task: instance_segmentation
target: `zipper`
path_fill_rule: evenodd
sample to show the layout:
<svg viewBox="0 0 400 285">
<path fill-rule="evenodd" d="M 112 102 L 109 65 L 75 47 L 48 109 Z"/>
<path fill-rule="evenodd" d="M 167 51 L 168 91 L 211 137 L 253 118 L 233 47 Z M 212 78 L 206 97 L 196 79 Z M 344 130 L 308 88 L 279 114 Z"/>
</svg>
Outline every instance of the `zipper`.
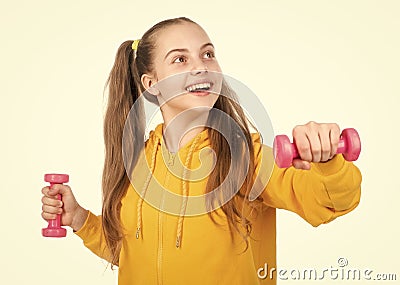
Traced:
<svg viewBox="0 0 400 285">
<path fill-rule="evenodd" d="M 163 211 L 162 211 L 164 207 L 165 191 L 164 190 L 162 195 L 160 207 L 158 215 L 158 226 L 159 238 L 158 243 L 157 264 L 157 273 L 158 285 L 162 285 L 163 283 L 162 273 L 163 245 L 163 226 L 165 215 Z M 177 153 L 172 153 L 168 151 L 168 160 L 167 165 L 169 166 L 173 166 L 176 154 Z M 166 188 L 169 182 L 170 176 L 170 172 L 168 168 L 166 168 L 166 173 L 164 183 L 164 187 Z"/>
<path fill-rule="evenodd" d="M 163 213 L 160 209 L 159 211 L 158 218 L 158 227 L 159 235 L 158 246 L 157 265 L 157 274 L 158 284 L 161 285 L 163 284 L 162 275 L 162 266 L 163 246 Z M 164 201 L 164 193 L 161 199 L 161 205 L 163 208 Z"/>
</svg>

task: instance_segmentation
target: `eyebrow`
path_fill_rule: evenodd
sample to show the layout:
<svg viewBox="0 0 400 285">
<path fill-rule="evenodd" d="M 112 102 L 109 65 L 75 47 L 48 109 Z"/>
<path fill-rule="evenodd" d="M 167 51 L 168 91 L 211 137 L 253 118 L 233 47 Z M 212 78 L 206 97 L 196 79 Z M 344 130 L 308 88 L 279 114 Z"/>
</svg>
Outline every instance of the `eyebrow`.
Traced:
<svg viewBox="0 0 400 285">
<path fill-rule="evenodd" d="M 173 49 L 169 51 L 168 51 L 164 58 L 164 61 L 171 53 L 176 52 L 188 52 L 188 49 Z M 202 45 L 200 49 L 202 49 L 206 47 L 207 46 L 212 46 L 214 49 L 214 45 L 211 43 L 206 43 Z"/>
</svg>

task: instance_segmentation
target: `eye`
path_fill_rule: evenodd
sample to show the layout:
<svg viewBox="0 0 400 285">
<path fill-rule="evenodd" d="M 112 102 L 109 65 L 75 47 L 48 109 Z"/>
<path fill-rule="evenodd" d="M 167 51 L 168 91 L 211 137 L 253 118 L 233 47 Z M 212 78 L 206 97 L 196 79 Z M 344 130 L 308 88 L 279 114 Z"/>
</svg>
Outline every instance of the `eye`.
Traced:
<svg viewBox="0 0 400 285">
<path fill-rule="evenodd" d="M 215 57 L 215 53 L 211 51 L 208 51 L 204 53 L 204 57 L 207 58 L 214 58 Z"/>
<path fill-rule="evenodd" d="M 176 57 L 173 61 L 173 63 L 182 63 L 186 62 L 186 58 L 183 56 L 178 56 L 180 57 Z"/>
</svg>

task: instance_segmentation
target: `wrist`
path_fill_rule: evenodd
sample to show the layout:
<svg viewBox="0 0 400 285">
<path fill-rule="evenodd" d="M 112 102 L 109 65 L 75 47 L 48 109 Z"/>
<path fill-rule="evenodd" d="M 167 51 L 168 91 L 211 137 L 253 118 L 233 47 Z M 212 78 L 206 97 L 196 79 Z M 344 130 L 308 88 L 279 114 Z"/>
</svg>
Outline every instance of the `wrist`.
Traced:
<svg viewBox="0 0 400 285">
<path fill-rule="evenodd" d="M 84 224 L 87 218 L 88 214 L 88 210 L 87 210 L 80 206 L 78 206 L 73 217 L 70 227 L 72 228 L 74 232 L 78 231 Z"/>
<path fill-rule="evenodd" d="M 320 174 L 327 175 L 331 175 L 336 173 L 342 169 L 345 163 L 345 160 L 342 155 L 338 154 L 336 154 L 333 158 L 325 162 L 323 162 L 315 163 L 316 169 Z"/>
</svg>

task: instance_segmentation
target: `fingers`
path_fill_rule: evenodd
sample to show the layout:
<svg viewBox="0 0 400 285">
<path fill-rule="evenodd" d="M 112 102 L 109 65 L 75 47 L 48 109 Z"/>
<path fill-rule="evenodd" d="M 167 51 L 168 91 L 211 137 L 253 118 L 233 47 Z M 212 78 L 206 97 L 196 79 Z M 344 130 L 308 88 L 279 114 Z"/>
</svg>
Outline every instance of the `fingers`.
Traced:
<svg viewBox="0 0 400 285">
<path fill-rule="evenodd" d="M 63 210 L 61 207 L 52 206 L 45 204 L 43 204 L 42 207 L 42 214 L 41 214 L 43 219 L 48 220 L 56 219 L 56 218 L 58 214 L 62 214 Z"/>
<path fill-rule="evenodd" d="M 64 194 L 71 190 L 70 189 L 69 187 L 65 185 L 53 185 L 51 189 L 47 186 L 42 188 L 42 192 L 43 196 L 41 202 L 42 200 L 42 218 L 46 220 L 56 219 L 57 215 L 58 214 L 62 214 L 63 210 L 62 208 L 63 206 L 63 202 L 58 198 L 60 194 Z"/>
<path fill-rule="evenodd" d="M 324 135 L 320 135 L 320 132 L 318 124 L 314 122 L 310 122 L 305 125 L 297 126 L 294 128 L 293 133 L 294 142 L 297 148 L 299 156 L 302 160 L 310 162 L 316 162 L 320 161 L 322 155 L 321 153 L 322 149 L 320 136 L 321 137 Z"/>
<path fill-rule="evenodd" d="M 62 212 L 62 208 L 60 207 L 56 207 L 47 205 L 43 204 L 45 205 L 42 205 L 42 209 L 43 213 L 52 214 L 61 214 Z"/>
<path fill-rule="evenodd" d="M 42 204 L 45 205 L 53 207 L 56 207 L 61 208 L 63 206 L 63 202 L 60 200 L 53 198 L 45 196 L 43 196 L 42 199 Z"/>
<path fill-rule="evenodd" d="M 53 192 L 50 192 L 50 188 L 47 186 L 43 188 L 42 189 L 42 194 L 47 197 L 57 199 L 57 193 L 53 194 Z"/>
<path fill-rule="evenodd" d="M 71 188 L 67 185 L 59 184 L 55 184 L 49 189 L 48 194 L 53 196 L 59 194 L 63 195 L 70 194 L 71 192 Z"/>
<path fill-rule="evenodd" d="M 57 214 L 53 214 L 46 212 L 42 212 L 41 216 L 42 216 L 43 219 L 47 221 L 56 219 L 57 218 Z"/>
<path fill-rule="evenodd" d="M 321 131 L 318 133 L 318 137 L 320 145 L 320 155 L 318 160 L 315 156 L 313 162 L 317 162 L 322 161 L 322 162 L 327 161 L 331 158 L 332 152 L 330 133 L 330 131 L 329 126 L 325 124 L 321 127 Z"/>
<path fill-rule="evenodd" d="M 57 214 L 62 214 L 63 210 L 62 207 L 63 205 L 62 201 L 58 200 L 55 198 L 48 197 L 43 195 L 42 200 L 42 217 L 46 220 L 55 219 Z"/>
<path fill-rule="evenodd" d="M 321 137 L 319 133 L 318 134 L 318 130 L 314 130 L 312 129 L 307 135 L 308 140 L 309 144 L 310 151 L 312 155 L 311 159 L 307 161 L 315 162 L 317 162 L 321 161 L 322 154 L 322 150 Z"/>
<path fill-rule="evenodd" d="M 330 137 L 331 149 L 331 153 L 330 160 L 337 152 L 338 146 L 340 139 L 340 127 L 336 124 L 332 124 L 332 128 L 330 130 Z"/>
<path fill-rule="evenodd" d="M 314 122 L 310 122 L 305 125 L 296 126 L 293 130 L 293 136 L 295 144 L 297 148 L 300 160 L 308 162 L 325 162 L 332 158 L 336 153 L 340 137 L 340 127 L 336 124 L 319 124 Z M 309 165 L 299 161 L 299 160 L 293 160 L 293 166 L 300 169 L 309 169 Z"/>
<path fill-rule="evenodd" d="M 309 138 L 310 136 L 306 134 L 305 130 L 302 129 L 302 126 L 297 126 L 293 131 L 293 139 L 296 146 L 300 158 L 305 161 L 312 161 L 312 156 Z"/>
</svg>

